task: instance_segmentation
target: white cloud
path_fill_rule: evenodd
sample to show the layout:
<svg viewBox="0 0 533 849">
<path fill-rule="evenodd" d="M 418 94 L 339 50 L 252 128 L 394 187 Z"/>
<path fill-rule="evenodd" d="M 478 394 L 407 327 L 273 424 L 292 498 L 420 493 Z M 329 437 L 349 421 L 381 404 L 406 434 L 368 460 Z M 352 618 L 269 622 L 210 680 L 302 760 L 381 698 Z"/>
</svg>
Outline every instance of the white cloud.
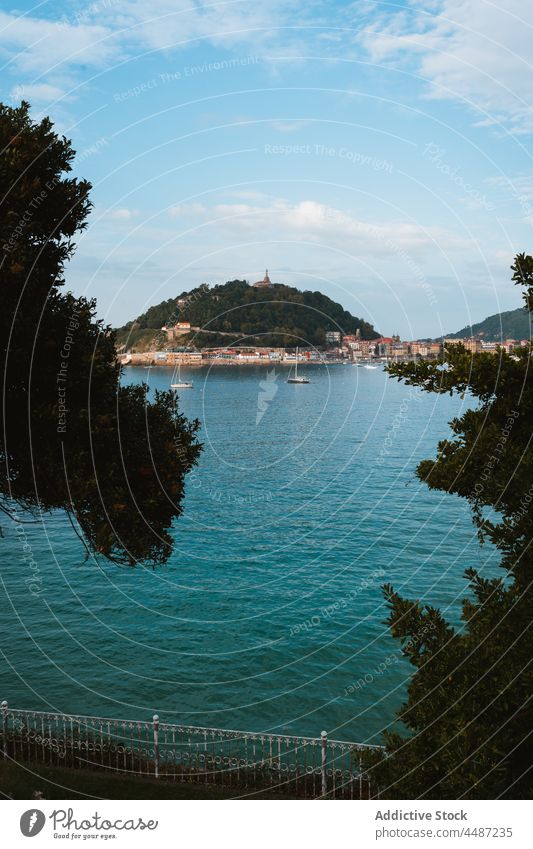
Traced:
<svg viewBox="0 0 533 849">
<path fill-rule="evenodd" d="M 301 0 L 270 0 L 269 4 L 251 0 L 228 0 L 222 3 L 182 0 L 108 0 L 95 0 L 61 22 L 37 17 L 38 13 L 22 15 L 0 11 L 0 51 L 19 74 L 31 75 L 30 85 L 55 84 L 51 77 L 60 67 L 62 74 L 82 68 L 98 69 L 145 50 L 177 50 L 202 39 L 221 49 L 242 50 L 242 57 L 262 55 L 266 49 L 283 45 L 283 56 L 289 56 L 303 35 L 287 25 L 304 22 L 317 8 L 304 6 Z M 356 8 L 358 25 L 365 24 L 359 40 L 374 60 L 407 63 L 429 82 L 428 97 L 459 100 L 475 110 L 477 124 L 484 127 L 504 120 L 515 133 L 533 129 L 533 91 L 531 85 L 533 59 L 533 27 L 525 18 L 527 7 L 522 0 L 500 0 L 499 5 L 483 0 L 411 0 L 407 9 L 370 15 L 375 5 L 360 1 Z M 326 25 L 324 32 L 318 27 L 305 33 L 306 46 L 313 42 L 336 45 L 336 39 L 346 34 L 331 32 Z M 306 124 L 297 120 L 277 120 L 274 127 L 281 132 L 294 132 Z M 341 24 L 354 14 L 351 6 L 339 20 Z M 326 15 L 326 23 L 332 23 L 331 6 Z"/>
<path fill-rule="evenodd" d="M 55 101 L 63 99 L 65 95 L 64 89 L 56 85 L 52 85 L 47 83 L 40 83 L 36 84 L 18 85 L 11 90 L 9 96 L 11 102 L 17 103 L 23 100 L 29 101 L 33 105 L 44 106 L 48 106 Z"/>
<path fill-rule="evenodd" d="M 134 37 L 149 47 L 157 49 L 166 49 L 187 43 L 195 39 L 206 38 L 213 44 L 228 46 L 245 43 L 249 45 L 262 43 L 271 37 L 273 25 L 279 23 L 279 16 L 289 11 L 296 11 L 299 4 L 288 0 L 270 0 L 266 3 L 237 0 L 220 3 L 213 3 L 202 0 L 192 4 L 189 0 L 153 0 L 148 4 L 143 0 L 130 0 L 127 5 L 123 3 L 106 5 L 102 3 L 102 9 L 98 10 L 98 18 L 115 30 L 118 26 L 131 29 L 127 37 Z"/>
<path fill-rule="evenodd" d="M 428 95 L 434 98 L 459 100 L 476 110 L 479 125 L 487 125 L 505 121 L 513 132 L 533 131 L 532 105 L 533 27 L 524 15 L 529 18 L 527 5 L 521 0 L 503 0 L 498 4 L 482 0 L 426 0 L 412 5 L 412 10 L 378 17 L 360 38 L 373 60 L 380 62 L 389 59 L 410 62 L 430 84 Z"/>
<path fill-rule="evenodd" d="M 283 199 L 277 199 L 266 205 L 257 205 L 242 203 L 221 203 L 210 207 L 194 204 L 174 208 L 169 212 L 172 216 L 187 219 L 187 224 L 195 228 L 200 225 L 216 227 L 216 233 L 229 240 L 242 241 L 244 235 L 254 239 L 259 232 L 264 239 L 278 240 L 288 239 L 338 247 L 359 255 L 396 256 L 403 251 L 417 253 L 421 251 L 467 249 L 470 244 L 467 240 L 441 228 L 427 227 L 403 221 L 392 221 L 375 223 L 359 219 L 349 213 L 314 200 L 303 200 L 297 203 L 291 203 Z"/>
<path fill-rule="evenodd" d="M 5 67 L 28 78 L 28 89 L 43 97 L 45 91 L 36 87 L 45 84 L 54 85 L 49 75 L 77 73 L 112 67 L 114 63 L 148 50 L 178 50 L 202 40 L 222 49 L 241 50 L 242 54 L 233 57 L 244 61 L 256 61 L 258 52 L 280 40 L 280 24 L 301 14 L 300 0 L 270 0 L 269 4 L 246 0 L 226 0 L 220 4 L 203 0 L 193 3 L 188 0 L 153 0 L 148 4 L 142 0 L 94 0 L 79 11 L 66 15 L 60 20 L 38 17 L 38 5 L 33 14 L 0 12 L 0 56 L 7 60 Z"/>
<path fill-rule="evenodd" d="M 111 220 L 120 221 L 129 220 L 139 215 L 139 211 L 124 207 L 123 207 L 114 209 L 108 211 L 103 214 L 105 218 Z"/>
<path fill-rule="evenodd" d="M 111 36 L 111 31 L 96 23 L 74 25 L 68 22 L 47 20 L 24 15 L 9 14 L 0 11 L 0 50 L 17 70 L 33 74 L 55 73 L 59 68 L 63 71 L 70 67 L 81 66 L 99 67 L 116 57 L 118 48 Z"/>
</svg>

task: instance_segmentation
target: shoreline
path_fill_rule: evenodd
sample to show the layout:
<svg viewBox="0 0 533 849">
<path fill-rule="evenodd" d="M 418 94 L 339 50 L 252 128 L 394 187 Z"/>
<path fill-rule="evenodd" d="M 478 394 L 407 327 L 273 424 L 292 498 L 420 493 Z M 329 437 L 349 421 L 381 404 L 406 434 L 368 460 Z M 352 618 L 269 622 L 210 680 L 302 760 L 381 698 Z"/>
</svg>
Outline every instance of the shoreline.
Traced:
<svg viewBox="0 0 533 849">
<path fill-rule="evenodd" d="M 247 367 L 252 366 L 260 366 L 273 367 L 278 366 L 289 367 L 294 367 L 297 361 L 279 361 L 275 360 L 267 361 L 262 360 L 252 361 L 231 360 L 206 360 L 198 363 L 177 360 L 172 362 L 145 361 L 131 362 L 119 362 L 124 367 L 159 368 L 168 368 L 173 369 L 178 366 L 194 369 L 199 369 L 207 367 L 232 366 L 232 367 L 243 366 Z M 298 367 L 317 366 L 346 365 L 358 365 L 350 361 L 334 360 L 336 361 L 312 361 L 298 360 Z"/>
</svg>

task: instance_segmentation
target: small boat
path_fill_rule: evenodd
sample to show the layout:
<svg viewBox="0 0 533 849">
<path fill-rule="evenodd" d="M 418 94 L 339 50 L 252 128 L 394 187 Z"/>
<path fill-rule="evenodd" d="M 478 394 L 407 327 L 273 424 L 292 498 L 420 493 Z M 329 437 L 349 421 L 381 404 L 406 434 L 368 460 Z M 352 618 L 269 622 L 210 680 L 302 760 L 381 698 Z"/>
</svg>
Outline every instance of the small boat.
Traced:
<svg viewBox="0 0 533 849">
<path fill-rule="evenodd" d="M 298 352 L 299 350 L 297 346 L 296 350 L 296 354 L 295 371 L 294 376 L 289 376 L 286 382 L 293 384 L 309 384 L 310 380 L 306 377 L 298 376 L 297 370 L 298 360 Z"/>
<path fill-rule="evenodd" d="M 379 369 L 377 365 L 367 364 L 363 367 L 366 369 L 373 370 Z"/>
<path fill-rule="evenodd" d="M 178 365 L 177 381 L 171 384 L 171 389 L 193 389 L 193 382 L 181 381 L 181 365 Z"/>
</svg>

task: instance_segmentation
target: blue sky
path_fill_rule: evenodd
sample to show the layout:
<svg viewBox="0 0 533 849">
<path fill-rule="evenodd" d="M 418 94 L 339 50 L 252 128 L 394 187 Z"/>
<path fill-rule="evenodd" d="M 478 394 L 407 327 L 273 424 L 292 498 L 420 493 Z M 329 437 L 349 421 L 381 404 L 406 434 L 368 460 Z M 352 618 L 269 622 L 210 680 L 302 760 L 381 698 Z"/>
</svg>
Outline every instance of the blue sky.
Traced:
<svg viewBox="0 0 533 849">
<path fill-rule="evenodd" d="M 120 325 L 152 304 L 204 282 L 220 283 L 232 278 L 259 279 L 268 265 L 271 280 L 323 291 L 386 334 L 398 332 L 405 338 L 439 334 L 521 304 L 519 292 L 510 282 L 509 266 L 516 251 L 531 252 L 533 181 L 531 166 L 533 28 L 519 0 L 503 0 L 496 5 L 482 0 L 424 0 L 414 3 L 330 3 L 241 0 L 213 3 L 172 0 L 106 0 L 30 3 L 17 1 L 9 11 L 0 11 L 0 52 L 3 99 L 10 104 L 29 99 L 36 117 L 47 113 L 77 149 L 76 173 L 92 181 L 94 208 L 66 277 L 70 289 L 97 298 L 101 317 Z"/>
</svg>

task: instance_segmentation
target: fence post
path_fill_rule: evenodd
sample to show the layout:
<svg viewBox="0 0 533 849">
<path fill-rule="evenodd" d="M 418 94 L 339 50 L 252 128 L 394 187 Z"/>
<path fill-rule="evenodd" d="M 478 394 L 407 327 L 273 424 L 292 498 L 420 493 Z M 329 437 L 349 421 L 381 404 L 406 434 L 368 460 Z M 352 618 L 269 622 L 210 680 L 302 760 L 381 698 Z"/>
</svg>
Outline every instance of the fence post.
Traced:
<svg viewBox="0 0 533 849">
<path fill-rule="evenodd" d="M 3 753 L 3 757 L 6 761 L 8 757 L 7 740 L 8 712 L 8 702 L 4 699 L 1 704 L 2 712 L 2 731 Z"/>
<path fill-rule="evenodd" d="M 321 754 L 321 758 L 322 796 L 324 798 L 327 794 L 327 732 L 322 730 L 321 735 L 321 746 L 322 750 Z"/>
<path fill-rule="evenodd" d="M 159 748 L 159 717 L 156 713 L 153 717 L 153 726 L 154 748 L 154 758 L 155 774 L 155 778 L 159 778 L 159 767 L 160 763 Z"/>
</svg>

